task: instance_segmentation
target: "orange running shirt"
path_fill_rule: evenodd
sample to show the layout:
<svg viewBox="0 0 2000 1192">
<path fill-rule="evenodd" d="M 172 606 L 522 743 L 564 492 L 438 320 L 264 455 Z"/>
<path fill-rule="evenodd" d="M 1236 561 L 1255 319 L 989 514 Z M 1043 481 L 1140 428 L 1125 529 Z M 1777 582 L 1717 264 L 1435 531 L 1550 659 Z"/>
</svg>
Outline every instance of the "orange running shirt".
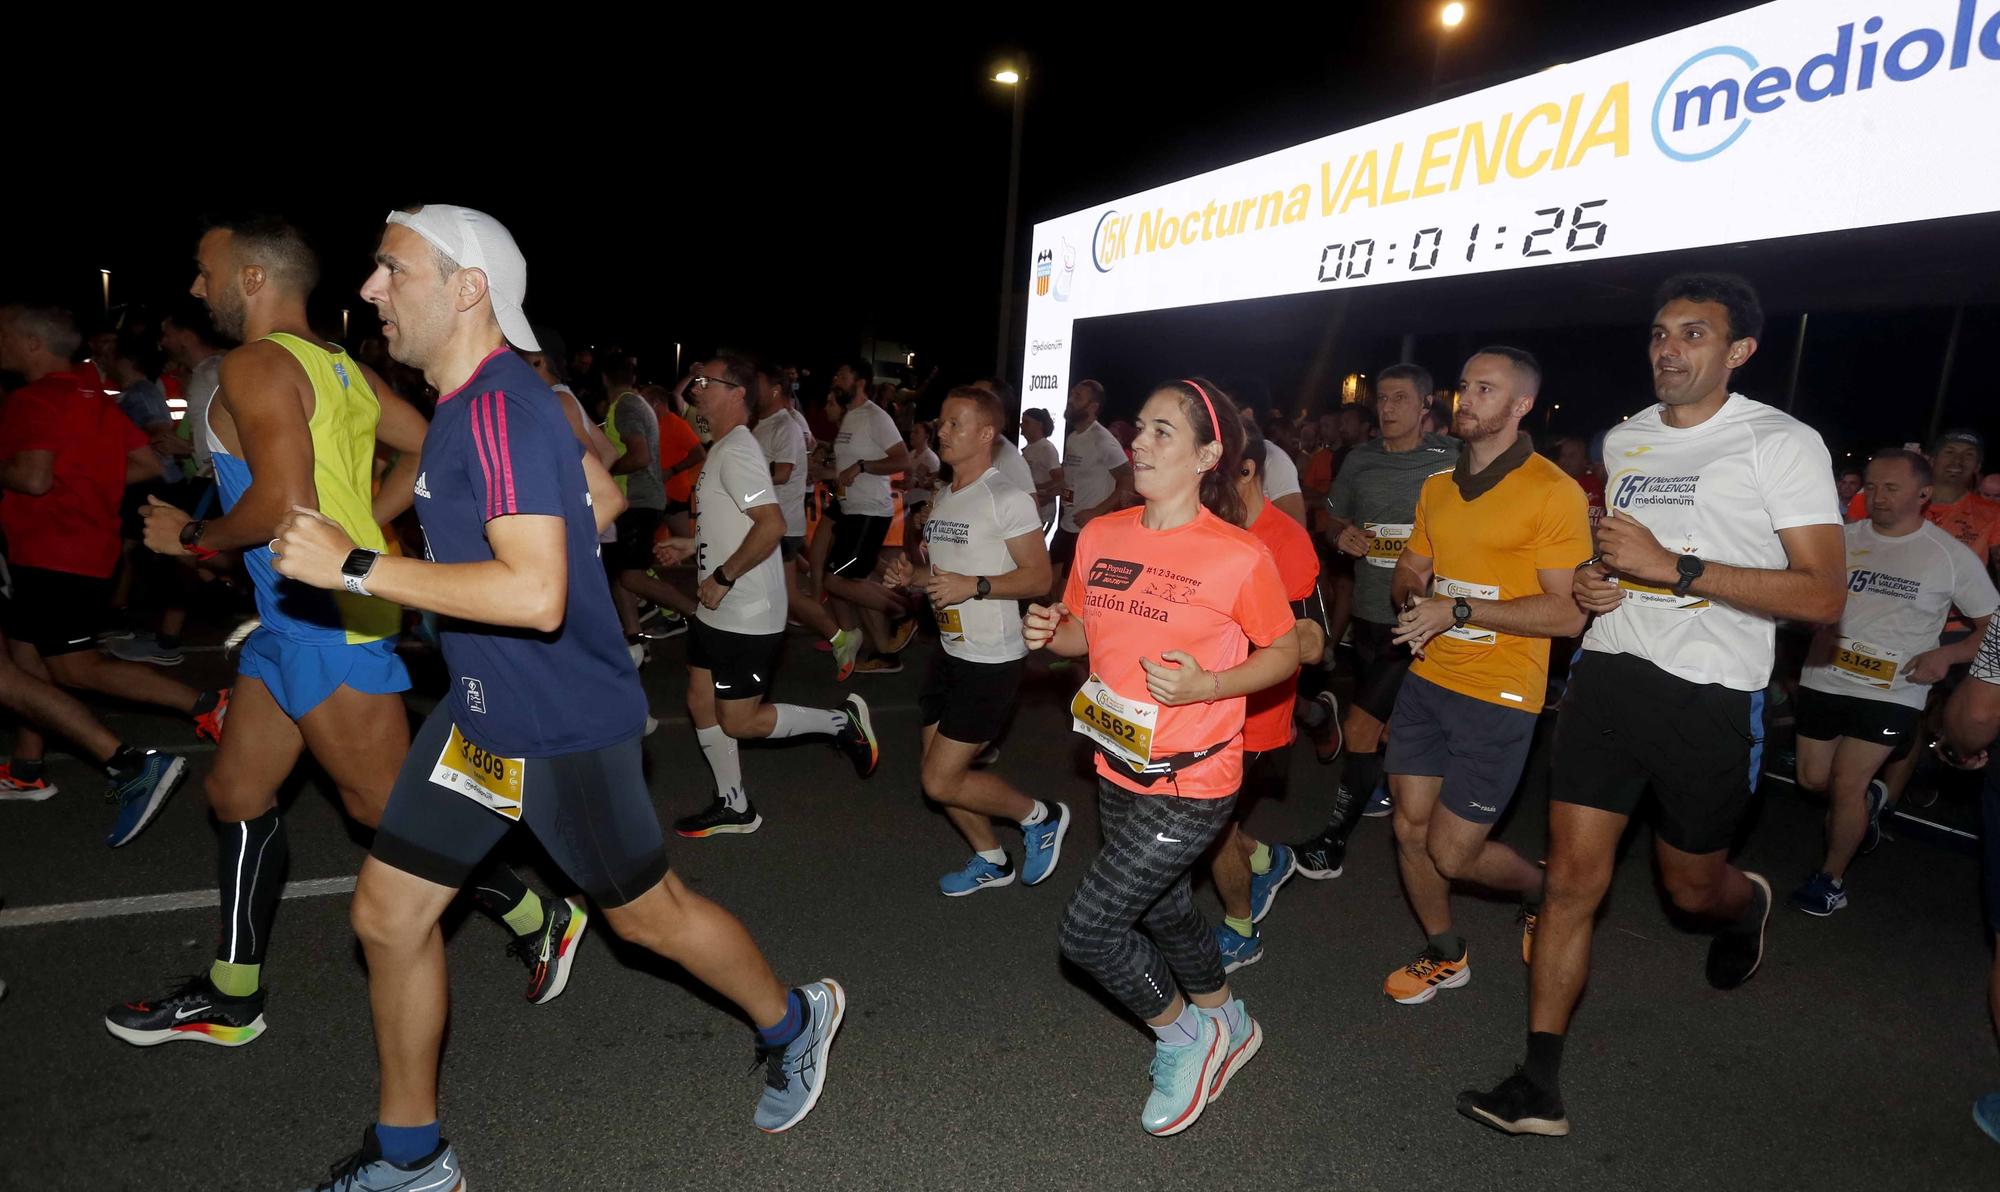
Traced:
<svg viewBox="0 0 2000 1192">
<path fill-rule="evenodd" d="M 1072 614 L 1082 618 L 1092 672 L 1117 695 L 1131 701 L 1152 703 L 1140 657 L 1158 662 L 1165 650 L 1185 651 L 1205 670 L 1228 670 L 1247 659 L 1250 645 L 1268 646 L 1293 629 L 1294 620 L 1276 564 L 1259 539 L 1202 509 L 1195 520 L 1172 530 L 1152 531 L 1141 525 L 1143 506 L 1097 516 L 1082 529 L 1063 599 Z M 1235 795 L 1241 784 L 1245 698 L 1160 707 L 1150 755 L 1157 758 L 1228 743 L 1228 747 L 1148 787 L 1099 751 L 1095 764 L 1100 777 L 1136 793 L 1213 799 Z"/>
<path fill-rule="evenodd" d="M 680 416 L 661 410 L 658 418 L 660 433 L 660 456 L 666 494 L 669 500 L 684 505 L 689 505 L 700 470 L 694 466 L 668 476 L 668 471 L 685 459 L 700 445 L 698 437 L 688 422 Z"/>
<path fill-rule="evenodd" d="M 1320 562 L 1311 537 L 1299 523 L 1266 501 L 1249 529 L 1272 554 L 1288 601 L 1295 603 L 1309 599 L 1317 586 Z M 1248 696 L 1243 748 L 1254 753 L 1286 747 L 1293 738 L 1293 710 L 1299 674 L 1295 671 L 1279 684 Z"/>
</svg>

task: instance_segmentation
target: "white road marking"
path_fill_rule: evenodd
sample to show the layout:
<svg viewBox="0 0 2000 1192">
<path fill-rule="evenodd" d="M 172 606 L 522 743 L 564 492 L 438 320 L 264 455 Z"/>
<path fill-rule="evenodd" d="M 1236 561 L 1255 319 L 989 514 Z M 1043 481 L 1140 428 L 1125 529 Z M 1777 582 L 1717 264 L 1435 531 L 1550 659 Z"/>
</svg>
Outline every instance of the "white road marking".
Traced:
<svg viewBox="0 0 2000 1192">
<path fill-rule="evenodd" d="M 0 910 L 0 929 L 102 919 L 168 911 L 218 907 L 220 900 L 218 890 L 207 889 L 164 894 L 14 908 Z M 351 876 L 286 883 L 282 895 L 283 900 L 347 894 L 354 890 L 357 878 Z"/>
</svg>

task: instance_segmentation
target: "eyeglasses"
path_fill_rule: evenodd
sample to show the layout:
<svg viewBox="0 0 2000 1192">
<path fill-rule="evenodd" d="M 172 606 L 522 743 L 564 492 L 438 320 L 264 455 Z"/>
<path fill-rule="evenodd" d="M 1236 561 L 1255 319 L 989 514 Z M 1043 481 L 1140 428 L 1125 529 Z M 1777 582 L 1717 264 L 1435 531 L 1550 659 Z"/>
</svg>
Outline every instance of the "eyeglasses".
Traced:
<svg viewBox="0 0 2000 1192">
<path fill-rule="evenodd" d="M 697 374 L 690 381 L 691 387 L 697 392 L 704 392 L 711 386 L 726 386 L 741 389 L 745 387 L 722 378 L 711 377 L 704 374 Z"/>
</svg>

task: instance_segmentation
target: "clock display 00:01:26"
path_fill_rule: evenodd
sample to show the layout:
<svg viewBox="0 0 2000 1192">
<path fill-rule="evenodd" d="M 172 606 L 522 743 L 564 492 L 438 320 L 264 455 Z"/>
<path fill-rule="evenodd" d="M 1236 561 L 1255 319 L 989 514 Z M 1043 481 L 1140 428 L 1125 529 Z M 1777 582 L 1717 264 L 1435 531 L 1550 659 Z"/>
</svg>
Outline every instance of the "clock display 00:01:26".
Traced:
<svg viewBox="0 0 2000 1192">
<path fill-rule="evenodd" d="M 1602 248 L 1609 227 L 1595 212 L 1609 201 L 1602 199 L 1581 202 L 1571 209 L 1555 207 L 1536 210 L 1537 225 L 1522 238 L 1520 255 L 1525 258 L 1547 257 L 1558 252 L 1581 253 Z M 1326 283 L 1369 278 L 1375 266 L 1378 244 L 1375 238 L 1364 238 L 1323 247 L 1316 280 Z M 1407 272 L 1420 273 L 1437 269 L 1446 239 L 1443 227 L 1428 227 L 1414 232 L 1406 258 L 1392 245 L 1384 257 L 1385 267 L 1402 266 Z M 1465 240 L 1464 260 L 1472 263 L 1481 245 L 1482 224 L 1474 224 Z M 1492 251 L 1503 251 L 1509 241 L 1503 238 L 1493 241 Z M 1492 233 L 1496 237 L 1505 237 L 1506 225 L 1501 225 Z M 1556 234 L 1567 230 L 1566 239 L 1558 240 Z"/>
</svg>

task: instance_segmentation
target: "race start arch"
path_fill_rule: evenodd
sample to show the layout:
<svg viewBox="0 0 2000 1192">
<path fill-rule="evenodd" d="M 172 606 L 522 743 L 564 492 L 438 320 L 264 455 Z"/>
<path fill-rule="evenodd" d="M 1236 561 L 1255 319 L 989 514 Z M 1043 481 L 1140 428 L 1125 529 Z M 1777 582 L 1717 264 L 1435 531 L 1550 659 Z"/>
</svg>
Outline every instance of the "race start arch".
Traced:
<svg viewBox="0 0 2000 1192">
<path fill-rule="evenodd" d="M 1913 222 L 2000 210 L 2000 0 L 1780 0 L 1744 12 L 1036 224 L 1026 327 L 1022 405 L 1061 412 L 1069 385 L 1073 343 L 1080 320 L 1216 303 L 1382 285 Z"/>
</svg>

